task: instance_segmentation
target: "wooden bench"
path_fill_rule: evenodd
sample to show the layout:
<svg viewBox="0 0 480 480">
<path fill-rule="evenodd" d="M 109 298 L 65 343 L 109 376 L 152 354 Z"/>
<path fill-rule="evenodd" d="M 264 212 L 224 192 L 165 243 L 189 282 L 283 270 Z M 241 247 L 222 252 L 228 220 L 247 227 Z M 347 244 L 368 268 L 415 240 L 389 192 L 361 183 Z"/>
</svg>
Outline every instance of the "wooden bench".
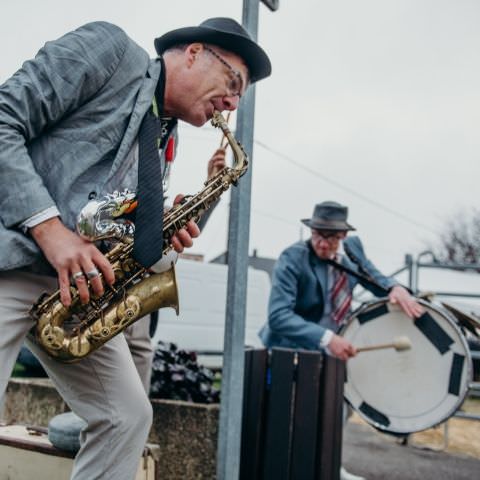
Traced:
<svg viewBox="0 0 480 480">
<path fill-rule="evenodd" d="M 338 480 L 341 461 L 343 404 L 344 363 L 319 352 L 278 349 L 267 350 L 260 349 L 246 351 L 241 464 L 240 480 Z"/>
</svg>

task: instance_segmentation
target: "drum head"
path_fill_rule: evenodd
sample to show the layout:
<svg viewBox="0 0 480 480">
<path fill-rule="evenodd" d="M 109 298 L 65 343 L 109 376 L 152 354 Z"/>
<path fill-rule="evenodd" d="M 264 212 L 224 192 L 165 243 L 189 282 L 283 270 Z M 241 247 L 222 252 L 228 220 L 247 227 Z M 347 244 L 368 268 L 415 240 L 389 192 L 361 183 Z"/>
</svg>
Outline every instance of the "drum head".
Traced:
<svg viewBox="0 0 480 480">
<path fill-rule="evenodd" d="M 426 311 L 420 318 L 413 321 L 396 305 L 392 305 L 385 299 L 361 307 L 352 316 L 342 331 L 341 335 L 357 347 L 391 343 L 395 337 L 407 336 L 412 344 L 410 350 L 398 351 L 392 348 L 362 352 L 347 362 L 347 380 L 345 386 L 345 398 L 366 421 L 378 429 L 395 434 L 406 434 L 430 428 L 451 416 L 465 399 L 472 376 L 472 363 L 466 341 L 448 312 L 425 301 L 418 300 Z"/>
</svg>

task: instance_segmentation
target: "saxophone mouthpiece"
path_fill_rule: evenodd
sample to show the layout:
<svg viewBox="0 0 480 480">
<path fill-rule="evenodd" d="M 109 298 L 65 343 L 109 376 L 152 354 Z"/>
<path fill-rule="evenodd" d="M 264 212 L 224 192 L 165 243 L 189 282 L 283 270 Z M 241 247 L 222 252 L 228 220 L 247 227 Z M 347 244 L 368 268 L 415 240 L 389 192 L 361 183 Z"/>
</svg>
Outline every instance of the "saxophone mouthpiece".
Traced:
<svg viewBox="0 0 480 480">
<path fill-rule="evenodd" d="M 211 122 L 214 127 L 220 127 L 224 132 L 229 131 L 228 123 L 227 122 L 223 116 L 219 111 L 215 110 L 212 117 Z"/>
</svg>

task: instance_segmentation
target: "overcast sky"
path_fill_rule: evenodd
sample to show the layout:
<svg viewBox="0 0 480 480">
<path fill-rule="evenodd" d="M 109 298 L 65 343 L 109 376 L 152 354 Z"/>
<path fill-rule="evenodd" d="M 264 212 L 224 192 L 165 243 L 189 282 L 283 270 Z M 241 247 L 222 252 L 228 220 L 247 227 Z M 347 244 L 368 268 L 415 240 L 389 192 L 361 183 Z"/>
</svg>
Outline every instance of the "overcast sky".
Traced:
<svg viewBox="0 0 480 480">
<path fill-rule="evenodd" d="M 371 258 L 388 273 L 401 266 L 405 253 L 419 253 L 434 239 L 444 220 L 456 212 L 480 206 L 479 180 L 480 176 L 480 54 L 480 2 L 475 0 L 280 0 L 280 9 L 273 13 L 260 4 L 259 41 L 272 58 L 273 76 L 258 84 L 256 92 L 255 145 L 253 155 L 252 205 L 250 251 L 256 247 L 259 255 L 274 257 L 301 236 L 300 218 L 310 217 L 315 203 L 325 200 L 337 200 L 350 206 L 350 223 L 357 227 Z M 198 24 L 210 16 L 231 16 L 241 21 L 242 0 L 110 1 L 2 0 L 0 82 L 6 79 L 45 42 L 91 20 L 107 20 L 119 25 L 153 56 L 153 38 L 173 28 Z M 220 142 L 220 134 L 209 126 L 199 129 L 181 126 L 181 144 L 169 193 L 195 193 L 200 189 L 209 156 Z M 192 252 L 204 254 L 209 259 L 225 250 L 228 207 L 228 196 L 221 203 Z"/>
</svg>

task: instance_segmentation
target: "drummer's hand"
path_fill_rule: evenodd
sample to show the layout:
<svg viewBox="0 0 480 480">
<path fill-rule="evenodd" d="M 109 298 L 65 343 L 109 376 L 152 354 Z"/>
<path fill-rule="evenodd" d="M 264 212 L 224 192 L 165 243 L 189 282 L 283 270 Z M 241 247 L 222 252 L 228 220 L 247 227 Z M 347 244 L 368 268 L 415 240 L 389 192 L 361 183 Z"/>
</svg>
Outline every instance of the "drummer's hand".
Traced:
<svg viewBox="0 0 480 480">
<path fill-rule="evenodd" d="M 38 224 L 30 229 L 30 233 L 50 263 L 57 270 L 61 302 L 67 307 L 71 304 L 70 283 L 73 275 L 82 273 L 100 271 L 107 283 L 113 284 L 115 279 L 112 267 L 103 254 L 96 248 L 94 244 L 85 240 L 64 226 L 59 217 L 54 217 Z M 74 280 L 82 303 L 87 303 L 89 299 L 89 291 L 86 275 L 75 275 Z M 98 275 L 90 279 L 90 285 L 95 295 L 103 295 L 104 287 Z"/>
<path fill-rule="evenodd" d="M 172 238 L 171 243 L 175 251 L 179 253 L 182 253 L 184 249 L 193 246 L 193 238 L 200 236 L 200 230 L 196 223 L 191 219 L 187 224 L 185 228 L 180 229 Z M 175 197 L 174 205 L 180 204 L 184 196 L 180 194 Z"/>
<path fill-rule="evenodd" d="M 212 178 L 214 176 L 224 168 L 226 164 L 225 158 L 226 156 L 226 148 L 218 148 L 215 152 L 211 158 L 208 163 L 207 171 L 208 179 Z"/>
<path fill-rule="evenodd" d="M 393 304 L 398 304 L 407 315 L 411 318 L 417 318 L 421 316 L 424 312 L 423 308 L 415 299 L 404 287 L 398 285 L 393 287 L 389 294 L 389 301 Z"/>
<path fill-rule="evenodd" d="M 349 341 L 338 335 L 333 335 L 333 336 L 327 347 L 333 356 L 345 361 L 357 354 L 357 350 Z"/>
</svg>

